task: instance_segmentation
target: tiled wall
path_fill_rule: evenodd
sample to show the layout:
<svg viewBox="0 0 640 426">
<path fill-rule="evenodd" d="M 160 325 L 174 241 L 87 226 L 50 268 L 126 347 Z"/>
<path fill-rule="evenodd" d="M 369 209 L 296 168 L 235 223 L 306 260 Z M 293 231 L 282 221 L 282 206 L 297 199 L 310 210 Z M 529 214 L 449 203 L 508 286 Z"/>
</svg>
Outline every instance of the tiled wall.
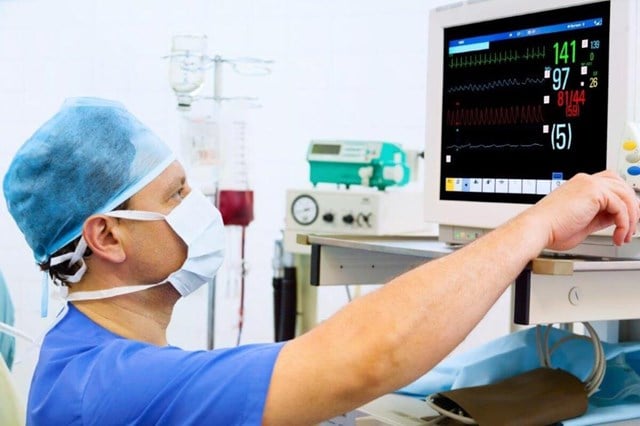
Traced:
<svg viewBox="0 0 640 426">
<path fill-rule="evenodd" d="M 305 156 L 310 138 L 346 138 L 392 140 L 417 150 L 424 144 L 427 11 L 446 0 L 133 0 L 0 0 L 0 175 L 4 175 L 13 154 L 23 141 L 70 96 L 89 95 L 118 99 L 177 150 L 179 145 L 179 116 L 167 79 L 167 61 L 161 57 L 168 53 L 171 36 L 178 33 L 205 33 L 209 38 L 209 52 L 231 57 L 251 56 L 273 60 L 272 73 L 265 77 L 240 77 L 226 70 L 224 95 L 249 95 L 259 97 L 262 108 L 250 112 L 249 163 L 252 188 L 255 192 L 255 221 L 248 227 L 246 255 L 249 264 L 243 342 L 273 340 L 271 266 L 274 240 L 279 237 L 284 224 L 286 188 L 309 186 Z M 2 202 L 0 208 L 0 266 L 10 286 L 17 311 L 17 325 L 31 335 L 39 335 L 51 320 L 39 320 L 39 274 L 30 253 Z M 205 347 L 206 290 L 202 290 L 178 305 L 170 333 L 174 344 L 192 348 Z M 236 335 L 237 285 L 223 277 L 218 284 L 217 346 L 234 345 Z M 21 343 L 13 375 L 25 397 L 36 354 Z"/>
</svg>

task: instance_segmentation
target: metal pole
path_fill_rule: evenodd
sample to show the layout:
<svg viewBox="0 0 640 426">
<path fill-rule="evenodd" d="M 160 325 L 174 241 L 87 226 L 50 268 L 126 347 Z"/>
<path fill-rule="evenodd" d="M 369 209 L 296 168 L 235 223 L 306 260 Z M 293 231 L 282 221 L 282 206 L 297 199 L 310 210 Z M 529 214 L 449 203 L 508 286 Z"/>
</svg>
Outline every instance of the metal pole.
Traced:
<svg viewBox="0 0 640 426">
<path fill-rule="evenodd" d="M 214 349 L 214 345 L 215 341 L 214 339 L 215 333 L 215 312 L 216 290 L 216 277 L 214 277 L 212 281 L 209 285 L 208 292 L 208 304 L 207 311 L 208 315 L 207 324 L 207 349 L 211 350 Z"/>
</svg>

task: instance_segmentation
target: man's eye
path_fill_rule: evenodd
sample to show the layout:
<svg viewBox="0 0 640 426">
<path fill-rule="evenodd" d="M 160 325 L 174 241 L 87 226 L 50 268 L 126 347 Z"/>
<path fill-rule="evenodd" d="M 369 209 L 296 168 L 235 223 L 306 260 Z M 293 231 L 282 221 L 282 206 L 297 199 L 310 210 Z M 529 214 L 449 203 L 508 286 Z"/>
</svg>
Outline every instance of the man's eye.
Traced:
<svg viewBox="0 0 640 426">
<path fill-rule="evenodd" d="M 173 199 L 177 199 L 180 200 L 184 199 L 185 194 L 185 190 L 184 188 L 180 188 L 179 190 L 175 192 L 172 196 Z"/>
</svg>

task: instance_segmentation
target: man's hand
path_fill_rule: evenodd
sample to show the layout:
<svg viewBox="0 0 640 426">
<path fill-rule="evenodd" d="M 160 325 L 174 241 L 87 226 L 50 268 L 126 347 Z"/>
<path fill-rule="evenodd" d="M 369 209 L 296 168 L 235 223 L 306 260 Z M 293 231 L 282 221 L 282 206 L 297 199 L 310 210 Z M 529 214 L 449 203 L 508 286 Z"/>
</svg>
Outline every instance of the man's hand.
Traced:
<svg viewBox="0 0 640 426">
<path fill-rule="evenodd" d="M 578 174 L 545 197 L 525 214 L 542 215 L 548 225 L 548 241 L 547 248 L 554 250 L 566 250 L 574 247 L 581 242 L 590 234 L 614 224 L 613 242 L 617 245 L 629 242 L 635 232 L 640 215 L 640 203 L 634 191 L 622 178 L 612 171 L 604 171 L 593 175 L 583 174 Z"/>
</svg>

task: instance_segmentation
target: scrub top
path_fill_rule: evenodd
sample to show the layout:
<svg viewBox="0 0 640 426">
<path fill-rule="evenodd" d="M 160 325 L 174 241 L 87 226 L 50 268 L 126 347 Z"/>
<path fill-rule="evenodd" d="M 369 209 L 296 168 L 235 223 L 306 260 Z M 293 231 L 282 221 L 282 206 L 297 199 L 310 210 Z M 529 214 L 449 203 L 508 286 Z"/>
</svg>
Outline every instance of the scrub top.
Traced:
<svg viewBox="0 0 640 426">
<path fill-rule="evenodd" d="M 188 351 L 172 346 L 160 347 L 124 338 L 114 334 L 95 323 L 69 303 L 68 313 L 48 332 L 44 340 L 30 389 L 27 413 L 27 425 L 260 425 L 273 367 L 283 343 L 256 344 L 210 351 Z"/>
</svg>

